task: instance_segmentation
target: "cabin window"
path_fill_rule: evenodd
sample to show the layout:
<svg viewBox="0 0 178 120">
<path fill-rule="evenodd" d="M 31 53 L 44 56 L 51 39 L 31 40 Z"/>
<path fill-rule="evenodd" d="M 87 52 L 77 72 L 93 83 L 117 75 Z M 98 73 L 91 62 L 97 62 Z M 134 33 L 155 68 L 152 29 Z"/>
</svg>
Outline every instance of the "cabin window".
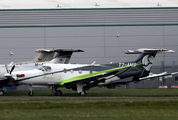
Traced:
<svg viewBox="0 0 178 120">
<path fill-rule="evenodd" d="M 67 73 L 67 69 L 64 68 L 63 72 L 64 70 L 64 73 Z"/>
<path fill-rule="evenodd" d="M 82 72 L 82 70 L 79 70 L 80 75 Z"/>
</svg>

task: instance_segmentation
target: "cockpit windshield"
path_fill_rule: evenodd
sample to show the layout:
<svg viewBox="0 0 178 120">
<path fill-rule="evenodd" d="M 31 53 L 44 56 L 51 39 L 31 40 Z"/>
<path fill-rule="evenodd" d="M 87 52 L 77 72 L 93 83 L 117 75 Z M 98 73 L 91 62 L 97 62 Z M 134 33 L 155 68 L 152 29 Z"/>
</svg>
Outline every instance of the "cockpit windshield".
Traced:
<svg viewBox="0 0 178 120">
<path fill-rule="evenodd" d="M 49 72 L 51 71 L 51 67 L 49 66 L 40 66 L 36 69 Z"/>
<path fill-rule="evenodd" d="M 45 66 L 38 66 L 37 68 L 38 70 L 42 70 Z"/>
</svg>

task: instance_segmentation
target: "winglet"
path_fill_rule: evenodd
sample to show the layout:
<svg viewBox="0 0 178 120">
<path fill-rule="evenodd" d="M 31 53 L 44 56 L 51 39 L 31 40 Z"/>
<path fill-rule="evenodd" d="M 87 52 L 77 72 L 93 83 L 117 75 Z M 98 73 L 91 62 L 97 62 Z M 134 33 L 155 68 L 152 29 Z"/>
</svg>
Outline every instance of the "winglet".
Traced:
<svg viewBox="0 0 178 120">
<path fill-rule="evenodd" d="M 93 63 L 90 64 L 93 65 L 97 62 L 95 60 Z"/>
<path fill-rule="evenodd" d="M 11 66 L 12 66 L 14 62 L 13 61 L 8 65 Z"/>
</svg>

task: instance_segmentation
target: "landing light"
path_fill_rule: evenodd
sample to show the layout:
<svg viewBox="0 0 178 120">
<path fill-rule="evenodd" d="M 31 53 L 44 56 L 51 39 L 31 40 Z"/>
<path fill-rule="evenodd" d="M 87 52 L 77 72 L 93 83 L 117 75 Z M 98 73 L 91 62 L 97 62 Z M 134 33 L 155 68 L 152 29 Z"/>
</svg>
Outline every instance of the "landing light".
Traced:
<svg viewBox="0 0 178 120">
<path fill-rule="evenodd" d="M 25 77 L 25 74 L 18 74 L 15 76 L 20 77 Z"/>
</svg>

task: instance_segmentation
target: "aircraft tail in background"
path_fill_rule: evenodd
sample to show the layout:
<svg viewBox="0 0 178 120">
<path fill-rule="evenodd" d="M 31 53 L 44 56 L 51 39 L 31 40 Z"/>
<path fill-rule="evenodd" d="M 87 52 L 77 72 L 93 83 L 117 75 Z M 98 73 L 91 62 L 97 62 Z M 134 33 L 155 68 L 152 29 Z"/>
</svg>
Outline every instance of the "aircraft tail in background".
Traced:
<svg viewBox="0 0 178 120">
<path fill-rule="evenodd" d="M 74 52 L 85 52 L 83 50 L 77 49 L 57 49 L 53 51 L 57 53 L 54 57 L 50 62 L 55 63 L 68 64 L 73 53 Z"/>
<path fill-rule="evenodd" d="M 53 63 L 60 63 L 67 64 L 69 61 L 71 57 L 73 52 L 84 52 L 83 50 L 75 49 L 77 50 L 69 49 L 51 49 L 53 50 L 47 49 L 37 49 L 36 52 L 39 53 L 33 60 L 24 62 L 13 63 L 13 65 L 20 65 L 24 64 L 35 63 L 49 61 Z"/>
<path fill-rule="evenodd" d="M 143 70 L 142 71 L 142 72 L 140 76 L 139 77 L 139 78 L 148 76 L 150 72 L 151 68 L 153 64 L 154 59 L 157 54 L 172 53 L 176 52 L 175 51 L 166 49 L 152 49 L 143 48 L 139 49 L 135 51 L 129 50 L 124 53 L 129 54 L 140 54 L 140 56 L 136 59 L 135 63 L 137 64 L 141 64 L 136 66 L 138 67 Z"/>
</svg>

